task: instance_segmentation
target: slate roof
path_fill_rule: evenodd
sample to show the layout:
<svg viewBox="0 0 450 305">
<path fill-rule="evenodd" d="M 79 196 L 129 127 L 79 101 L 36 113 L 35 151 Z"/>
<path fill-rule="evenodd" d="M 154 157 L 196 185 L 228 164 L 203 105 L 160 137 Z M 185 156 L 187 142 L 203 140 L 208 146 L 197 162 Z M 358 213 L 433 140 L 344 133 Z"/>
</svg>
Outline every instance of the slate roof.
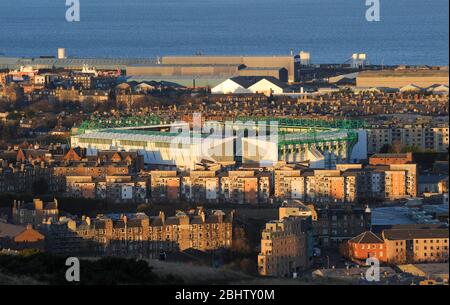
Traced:
<svg viewBox="0 0 450 305">
<path fill-rule="evenodd" d="M 445 238 L 449 237 L 449 229 L 418 229 L 412 228 L 410 229 L 389 229 L 384 231 L 383 234 L 385 239 L 394 240 L 401 240 L 422 239 Z"/>
<path fill-rule="evenodd" d="M 244 88 L 247 88 L 261 80 L 264 77 L 254 76 L 256 77 L 248 76 L 237 76 L 239 77 L 235 77 L 231 78 L 232 81 L 238 84 Z"/>
<path fill-rule="evenodd" d="M 277 79 L 277 78 L 269 76 L 237 76 L 239 77 L 235 77 L 231 78 L 232 81 L 236 83 L 245 88 L 248 88 L 262 80 L 265 79 L 270 82 L 281 88 L 286 88 L 287 84 L 284 83 Z"/>
<path fill-rule="evenodd" d="M 377 235 L 370 231 L 366 231 L 351 239 L 350 241 L 355 243 L 370 244 L 380 243 L 384 243 L 384 241 L 379 237 Z"/>
<path fill-rule="evenodd" d="M 20 234 L 26 230 L 26 227 L 0 222 L 0 238 L 13 238 Z"/>
</svg>

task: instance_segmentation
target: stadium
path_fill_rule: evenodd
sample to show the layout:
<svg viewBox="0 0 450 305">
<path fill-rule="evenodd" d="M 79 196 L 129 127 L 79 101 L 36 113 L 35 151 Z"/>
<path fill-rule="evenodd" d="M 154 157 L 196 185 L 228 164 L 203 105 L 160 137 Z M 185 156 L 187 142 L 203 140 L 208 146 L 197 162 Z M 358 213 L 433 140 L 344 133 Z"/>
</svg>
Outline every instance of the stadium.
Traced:
<svg viewBox="0 0 450 305">
<path fill-rule="evenodd" d="M 71 146 L 86 148 L 89 154 L 95 154 L 97 150 L 113 150 L 138 151 L 142 154 L 147 165 L 154 168 L 173 167 L 188 171 L 194 168 L 196 164 L 204 161 L 226 164 L 234 162 L 238 164 L 252 164 L 262 166 L 271 166 L 280 160 L 288 163 L 309 162 L 310 168 L 334 168 L 336 164 L 357 162 L 367 158 L 367 137 L 362 120 L 335 120 L 329 121 L 314 119 L 297 119 L 240 117 L 230 122 L 205 122 L 201 132 L 196 132 L 187 122 L 167 122 L 156 116 L 89 120 L 84 122 L 71 137 Z M 231 132 L 226 132 L 228 124 L 232 124 Z"/>
</svg>

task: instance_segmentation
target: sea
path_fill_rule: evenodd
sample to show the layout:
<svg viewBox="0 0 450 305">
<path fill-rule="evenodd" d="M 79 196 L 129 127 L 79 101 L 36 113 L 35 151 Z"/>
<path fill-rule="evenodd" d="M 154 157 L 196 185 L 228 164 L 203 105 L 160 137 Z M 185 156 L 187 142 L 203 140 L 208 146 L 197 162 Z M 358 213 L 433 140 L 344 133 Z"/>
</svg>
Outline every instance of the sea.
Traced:
<svg viewBox="0 0 450 305">
<path fill-rule="evenodd" d="M 166 55 L 286 55 L 304 50 L 311 53 L 311 62 L 316 63 L 346 63 L 353 53 L 366 53 L 369 62 L 373 64 L 408 64 L 449 65 L 449 0 L 367 0 L 367 3 L 380 2 L 380 20 L 369 22 L 366 18 L 366 0 L 80 0 L 80 22 L 70 22 L 66 21 L 66 0 L 0 0 L 0 56 L 23 57 L 55 56 L 58 48 L 65 48 L 68 57 L 119 58 L 153 58 Z"/>
</svg>

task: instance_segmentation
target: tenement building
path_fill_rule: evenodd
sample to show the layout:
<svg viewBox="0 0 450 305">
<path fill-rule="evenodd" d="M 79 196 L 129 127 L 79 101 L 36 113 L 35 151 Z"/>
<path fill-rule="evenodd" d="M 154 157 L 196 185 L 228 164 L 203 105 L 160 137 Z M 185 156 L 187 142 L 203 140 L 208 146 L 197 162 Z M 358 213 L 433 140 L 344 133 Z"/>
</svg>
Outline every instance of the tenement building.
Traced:
<svg viewBox="0 0 450 305">
<path fill-rule="evenodd" d="M 343 205 L 328 205 L 321 207 L 315 207 L 313 211 L 317 218 L 317 220 L 313 222 L 314 238 L 314 244 L 319 247 L 337 247 L 342 243 L 361 233 L 370 229 L 371 225 L 371 210 L 367 208 L 361 208 L 353 206 L 349 204 Z M 314 207 L 308 206 L 312 209 Z"/>
<path fill-rule="evenodd" d="M 232 232 L 233 212 L 227 213 L 219 210 L 207 211 L 200 208 L 186 212 L 178 211 L 174 216 L 168 217 L 162 212 L 157 216 L 150 217 L 142 213 L 119 215 L 99 215 L 94 219 L 87 217 L 79 219 L 61 219 L 58 223 L 49 225 L 46 230 L 48 238 L 49 251 L 60 254 L 72 254 L 100 256 L 105 255 L 114 256 L 157 257 L 161 251 L 169 252 L 178 251 L 183 251 L 190 248 L 202 251 L 211 251 L 231 247 L 232 241 Z"/>
<path fill-rule="evenodd" d="M 26 203 L 23 201 L 18 201 L 14 200 L 14 203 L 12 211 L 12 216 L 14 224 L 22 225 L 26 225 L 30 224 L 34 227 L 39 227 L 48 222 L 54 222 L 58 220 L 59 214 L 58 206 L 58 202 L 55 198 L 52 202 L 45 202 L 40 199 L 35 198 L 32 202 Z"/>
<path fill-rule="evenodd" d="M 312 218 L 304 205 L 296 201 L 291 203 L 286 202 L 280 209 L 279 219 L 268 222 L 262 232 L 261 245 L 261 251 L 258 256 L 258 271 L 260 275 L 266 276 L 287 277 L 306 269 L 310 264 L 312 256 L 312 249 L 311 245 L 312 237 Z M 302 213 L 306 210 L 306 214 Z"/>
</svg>

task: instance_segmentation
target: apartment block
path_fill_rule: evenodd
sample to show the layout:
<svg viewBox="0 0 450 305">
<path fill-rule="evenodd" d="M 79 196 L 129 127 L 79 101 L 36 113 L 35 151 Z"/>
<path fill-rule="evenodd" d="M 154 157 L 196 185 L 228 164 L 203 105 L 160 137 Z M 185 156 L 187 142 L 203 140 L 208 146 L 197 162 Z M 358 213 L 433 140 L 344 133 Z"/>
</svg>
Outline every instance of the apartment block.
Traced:
<svg viewBox="0 0 450 305">
<path fill-rule="evenodd" d="M 274 194 L 276 198 L 289 199 L 303 199 L 305 195 L 305 177 L 302 176 L 300 170 L 288 169 L 281 169 L 279 170 L 274 170 Z"/>
<path fill-rule="evenodd" d="M 368 141 L 368 154 L 379 153 L 383 146 L 394 143 L 398 143 L 404 146 L 412 146 L 417 147 L 423 150 L 433 150 L 439 152 L 446 152 L 449 146 L 449 126 L 444 124 L 438 124 L 435 126 L 428 124 L 424 125 L 408 125 L 393 127 L 388 126 L 371 128 L 367 129 Z"/>
<path fill-rule="evenodd" d="M 251 170 L 239 170 L 235 171 L 229 171 L 221 175 L 220 184 L 221 182 L 221 192 L 223 200 L 234 203 L 243 204 L 258 204 L 260 199 L 268 199 L 270 195 L 270 177 L 268 176 L 255 174 L 255 171 Z"/>
<path fill-rule="evenodd" d="M 66 195 L 72 197 L 76 198 L 80 198 L 93 199 L 97 197 L 96 190 L 96 183 L 92 176 L 67 176 L 66 179 Z"/>
<path fill-rule="evenodd" d="M 195 170 L 197 171 L 192 171 L 185 175 L 181 179 L 181 195 L 185 198 L 191 201 L 197 201 L 216 202 L 219 200 L 220 190 L 219 177 L 216 176 L 216 172 L 208 170 L 204 171 L 200 170 Z"/>
<path fill-rule="evenodd" d="M 151 187 L 151 194 L 152 198 L 159 199 L 177 200 L 180 196 L 181 184 L 181 178 L 177 175 L 177 171 L 150 171 Z"/>
<path fill-rule="evenodd" d="M 417 164 L 393 164 L 389 166 L 389 170 L 385 170 L 385 186 L 386 198 L 392 199 L 410 197 L 417 197 Z"/>
<path fill-rule="evenodd" d="M 96 190 L 97 198 L 105 199 L 110 202 L 118 203 L 127 202 L 143 202 L 147 197 L 147 181 L 139 177 L 125 176 L 107 176 L 104 178 L 96 180 Z"/>
<path fill-rule="evenodd" d="M 261 276 L 289 277 L 309 267 L 312 257 L 310 242 L 312 238 L 311 215 L 302 213 L 305 208 L 302 204 L 291 203 L 284 204 L 280 211 L 279 219 L 268 222 L 262 232 L 261 245 L 261 251 L 258 256 L 258 271 Z"/>
<path fill-rule="evenodd" d="M 70 176 L 66 178 L 66 194 L 71 197 L 80 198 L 90 198 L 105 199 L 113 203 L 136 202 L 143 202 L 147 197 L 147 181 L 138 177 L 126 176 L 107 176 L 103 178 L 93 178 L 90 176 Z"/>
</svg>

